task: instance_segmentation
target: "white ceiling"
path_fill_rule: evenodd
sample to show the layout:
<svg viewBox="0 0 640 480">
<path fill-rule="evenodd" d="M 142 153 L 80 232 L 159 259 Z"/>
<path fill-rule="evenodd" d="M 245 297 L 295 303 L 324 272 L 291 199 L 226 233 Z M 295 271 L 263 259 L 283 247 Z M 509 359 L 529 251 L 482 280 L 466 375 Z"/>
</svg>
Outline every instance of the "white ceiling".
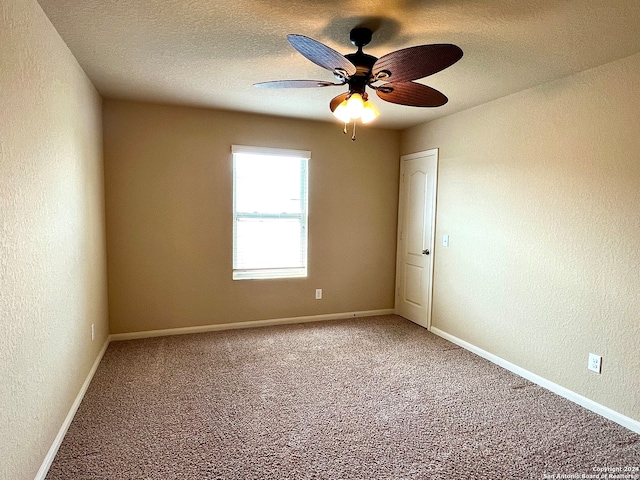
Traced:
<svg viewBox="0 0 640 480">
<path fill-rule="evenodd" d="M 38 0 L 43 9 L 101 94 L 106 97 L 143 100 L 332 121 L 328 104 L 344 87 L 286 90 L 262 90 L 251 86 L 256 82 L 287 79 L 335 80 L 332 74 L 304 58 L 287 43 L 286 34 L 295 33 L 309 36 L 344 54 L 356 51 L 349 41 L 349 30 L 358 25 L 373 27 L 375 34 L 364 52 L 378 57 L 400 48 L 429 43 L 452 43 L 461 47 L 465 56 L 450 68 L 419 81 L 437 89 L 449 97 L 449 104 L 438 108 L 421 108 L 392 105 L 372 96 L 381 113 L 376 125 L 388 128 L 404 128 L 480 104 L 558 78 L 640 52 L 640 0 L 256 0 Z"/>
</svg>

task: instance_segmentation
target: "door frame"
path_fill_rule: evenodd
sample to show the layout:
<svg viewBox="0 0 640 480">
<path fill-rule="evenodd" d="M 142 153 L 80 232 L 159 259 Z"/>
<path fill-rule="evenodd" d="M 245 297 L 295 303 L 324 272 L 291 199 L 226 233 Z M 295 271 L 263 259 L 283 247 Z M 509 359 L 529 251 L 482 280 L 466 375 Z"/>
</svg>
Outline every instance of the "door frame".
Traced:
<svg viewBox="0 0 640 480">
<path fill-rule="evenodd" d="M 431 254 L 429 264 L 429 288 L 427 293 L 428 303 L 426 323 L 427 330 L 431 330 L 433 304 L 434 274 L 436 233 L 437 211 L 437 197 L 439 165 L 439 148 L 431 149 L 400 156 L 400 168 L 398 206 L 397 239 L 396 258 L 396 278 L 394 296 L 394 308 L 397 314 L 397 306 L 399 287 L 398 270 L 400 262 L 401 241 L 400 236 L 403 223 L 403 204 L 402 200 L 403 186 L 403 178 L 405 171 L 405 161 L 430 156 L 435 156 L 435 170 L 432 203 L 431 241 L 429 246 Z"/>
</svg>

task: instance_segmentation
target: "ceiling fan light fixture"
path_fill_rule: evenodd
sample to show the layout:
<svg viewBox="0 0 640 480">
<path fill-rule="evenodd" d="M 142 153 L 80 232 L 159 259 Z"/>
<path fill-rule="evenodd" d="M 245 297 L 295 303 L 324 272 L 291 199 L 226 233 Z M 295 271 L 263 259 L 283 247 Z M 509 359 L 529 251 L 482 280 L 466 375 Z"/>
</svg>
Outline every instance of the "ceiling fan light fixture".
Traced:
<svg viewBox="0 0 640 480">
<path fill-rule="evenodd" d="M 357 119 L 361 117 L 364 110 L 364 100 L 361 94 L 357 93 L 352 93 L 346 101 L 346 112 L 351 119 Z"/>
<path fill-rule="evenodd" d="M 367 100 L 359 93 L 353 93 L 345 100 L 338 105 L 333 112 L 333 115 L 343 123 L 349 123 L 350 121 L 360 119 L 363 124 L 369 123 L 379 116 L 379 113 L 377 109 L 371 102 Z"/>
<path fill-rule="evenodd" d="M 379 112 L 375 106 L 369 100 L 364 103 L 364 109 L 362 114 L 360 118 L 363 124 L 367 124 L 373 121 L 379 116 Z"/>
<path fill-rule="evenodd" d="M 347 108 L 347 100 L 344 100 L 344 101 L 340 103 L 332 113 L 338 119 L 343 123 L 348 123 L 351 121 L 351 117 L 349 115 Z"/>
</svg>

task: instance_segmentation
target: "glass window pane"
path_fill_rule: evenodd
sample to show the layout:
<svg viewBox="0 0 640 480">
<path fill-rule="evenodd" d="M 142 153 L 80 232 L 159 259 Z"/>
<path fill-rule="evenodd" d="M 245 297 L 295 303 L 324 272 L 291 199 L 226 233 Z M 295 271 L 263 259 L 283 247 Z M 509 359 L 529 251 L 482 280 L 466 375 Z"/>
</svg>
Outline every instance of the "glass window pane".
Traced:
<svg viewBox="0 0 640 480">
<path fill-rule="evenodd" d="M 236 211 L 247 213 L 259 212 L 271 214 L 290 213 L 301 213 L 301 160 L 297 158 L 281 157 L 268 157 L 261 155 L 235 154 L 235 161 L 236 188 L 235 193 Z"/>
<path fill-rule="evenodd" d="M 236 252 L 236 269 L 285 268 L 302 267 L 306 266 L 306 257 L 303 241 L 306 242 L 306 237 L 303 233 L 300 219 L 269 219 L 239 218 L 236 223 L 236 235 L 237 239 Z"/>
</svg>

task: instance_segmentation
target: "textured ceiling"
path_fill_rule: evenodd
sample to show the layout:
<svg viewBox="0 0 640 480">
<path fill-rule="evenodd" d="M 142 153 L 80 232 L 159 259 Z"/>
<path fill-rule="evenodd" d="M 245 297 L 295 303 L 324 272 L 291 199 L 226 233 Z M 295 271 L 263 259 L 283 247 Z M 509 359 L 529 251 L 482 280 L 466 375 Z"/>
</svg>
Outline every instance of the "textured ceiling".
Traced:
<svg viewBox="0 0 640 480">
<path fill-rule="evenodd" d="M 106 97 L 154 101 L 331 121 L 329 100 L 343 91 L 343 87 L 288 90 L 260 90 L 251 85 L 256 82 L 287 79 L 335 80 L 332 74 L 302 57 L 287 43 L 286 34 L 295 33 L 307 35 L 345 54 L 356 51 L 349 41 L 349 30 L 360 24 L 376 31 L 365 52 L 378 57 L 397 49 L 420 44 L 452 43 L 461 47 L 465 55 L 455 66 L 419 81 L 437 89 L 449 97 L 449 104 L 438 108 L 404 107 L 387 103 L 371 95 L 381 113 L 376 125 L 389 128 L 404 128 L 480 104 L 564 76 L 640 52 L 640 0 L 339 0 L 39 0 L 40 4 L 101 94 Z"/>
</svg>

